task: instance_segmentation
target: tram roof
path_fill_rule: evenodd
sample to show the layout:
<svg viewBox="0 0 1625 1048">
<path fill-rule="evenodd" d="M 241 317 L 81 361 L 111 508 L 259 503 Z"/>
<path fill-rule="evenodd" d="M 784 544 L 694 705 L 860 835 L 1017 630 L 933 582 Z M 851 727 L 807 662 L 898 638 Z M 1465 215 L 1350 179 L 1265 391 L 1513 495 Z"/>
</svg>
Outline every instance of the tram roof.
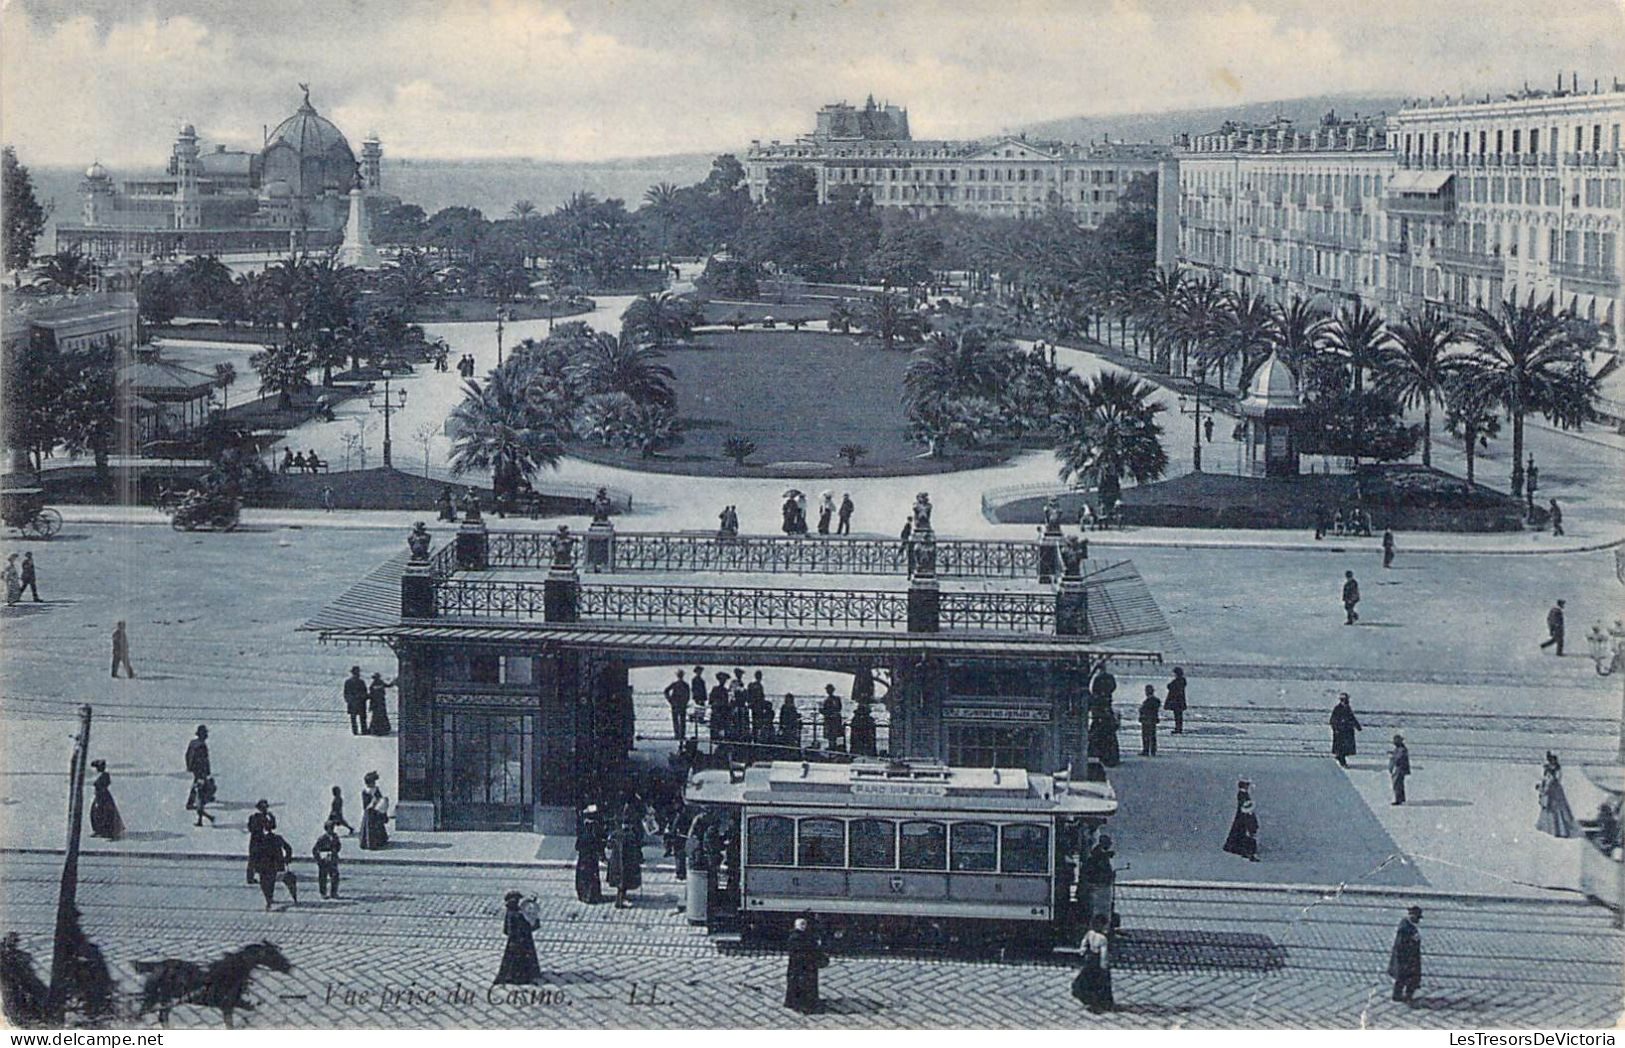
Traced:
<svg viewBox="0 0 1625 1048">
<path fill-rule="evenodd" d="M 685 796 L 692 802 L 801 807 L 895 808 L 918 814 L 934 811 L 1005 811 L 1070 815 L 1111 816 L 1118 808 L 1115 792 L 1109 783 L 1078 780 L 1066 774 L 1048 775 L 1017 768 L 968 768 L 916 762 L 861 761 L 845 763 L 778 761 L 752 764 L 741 775 L 727 770 L 702 771 L 691 776 Z"/>
</svg>

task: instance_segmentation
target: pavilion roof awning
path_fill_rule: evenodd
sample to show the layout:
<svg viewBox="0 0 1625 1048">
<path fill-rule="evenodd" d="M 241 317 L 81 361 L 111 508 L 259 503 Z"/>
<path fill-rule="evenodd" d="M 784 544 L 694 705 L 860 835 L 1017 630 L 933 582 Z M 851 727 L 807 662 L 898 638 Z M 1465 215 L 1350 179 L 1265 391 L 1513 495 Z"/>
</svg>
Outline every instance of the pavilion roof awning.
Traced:
<svg viewBox="0 0 1625 1048">
<path fill-rule="evenodd" d="M 1396 173 L 1388 184 L 1387 189 L 1390 194 L 1413 194 L 1436 195 L 1446 187 L 1454 176 L 1454 172 L 1430 170 L 1407 170 Z"/>
<path fill-rule="evenodd" d="M 202 395 L 213 390 L 216 381 L 213 376 L 175 363 L 159 361 L 138 361 L 122 367 L 118 373 L 118 380 L 129 384 L 136 393 L 146 396 Z"/>
</svg>

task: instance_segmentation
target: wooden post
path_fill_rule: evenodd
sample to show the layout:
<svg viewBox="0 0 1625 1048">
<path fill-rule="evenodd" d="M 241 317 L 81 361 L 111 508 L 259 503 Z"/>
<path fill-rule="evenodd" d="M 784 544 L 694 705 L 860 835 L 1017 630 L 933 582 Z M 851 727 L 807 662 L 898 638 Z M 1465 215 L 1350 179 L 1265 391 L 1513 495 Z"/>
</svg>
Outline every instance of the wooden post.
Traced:
<svg viewBox="0 0 1625 1048">
<path fill-rule="evenodd" d="M 79 707 L 79 728 L 71 760 L 66 853 L 60 884 L 54 938 L 49 997 L 47 1011 L 59 1024 L 64 1014 L 67 971 L 72 957 L 73 943 L 69 941 L 76 907 L 77 873 L 83 814 L 83 793 L 91 726 L 92 708 L 88 704 Z"/>
</svg>

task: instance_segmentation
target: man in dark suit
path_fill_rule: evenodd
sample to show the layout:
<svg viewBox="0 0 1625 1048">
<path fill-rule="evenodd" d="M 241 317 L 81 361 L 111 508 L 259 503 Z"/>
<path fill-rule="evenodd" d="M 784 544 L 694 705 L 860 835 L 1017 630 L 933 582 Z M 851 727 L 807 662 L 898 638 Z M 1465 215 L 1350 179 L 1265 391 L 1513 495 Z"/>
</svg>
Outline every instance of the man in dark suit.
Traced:
<svg viewBox="0 0 1625 1048">
<path fill-rule="evenodd" d="M 277 823 L 275 816 L 269 811 L 269 802 L 264 798 L 256 802 L 254 812 L 248 817 L 247 828 L 250 835 L 247 876 L 250 886 L 256 882 L 255 857 L 266 836 L 276 829 Z"/>
<path fill-rule="evenodd" d="M 111 638 L 112 647 L 111 676 L 116 679 L 119 675 L 121 665 L 130 679 L 136 676 L 131 665 L 129 655 L 129 644 L 125 620 L 118 620 Z"/>
<path fill-rule="evenodd" d="M 703 667 L 695 665 L 690 683 L 692 701 L 695 706 L 703 710 L 707 703 L 707 688 L 705 680 Z"/>
<path fill-rule="evenodd" d="M 185 770 L 193 776 L 193 782 L 186 806 L 186 810 L 194 810 L 199 807 L 198 801 L 204 782 L 212 776 L 209 751 L 207 743 L 208 731 L 206 725 L 198 725 L 194 739 L 189 741 L 185 754 Z"/>
<path fill-rule="evenodd" d="M 1182 667 L 1174 667 L 1173 676 L 1166 686 L 1166 696 L 1162 707 L 1172 715 L 1174 724 L 1172 734 L 1182 734 L 1184 714 L 1187 708 L 1187 679 Z"/>
<path fill-rule="evenodd" d="M 1560 599 L 1556 601 L 1555 605 L 1548 611 L 1546 621 L 1549 635 L 1547 640 L 1540 644 L 1540 648 L 1544 649 L 1555 645 L 1555 654 L 1559 657 L 1563 656 L 1565 627 L 1565 601 Z"/>
<path fill-rule="evenodd" d="M 1355 624 L 1359 618 L 1356 607 L 1360 600 L 1359 586 L 1353 572 L 1350 570 L 1345 572 L 1345 581 L 1343 585 L 1341 597 L 1346 614 L 1346 624 Z"/>
<path fill-rule="evenodd" d="M 343 695 L 353 735 L 366 735 L 367 723 L 366 719 L 368 692 L 367 683 L 362 679 L 360 666 L 351 666 L 350 675 L 343 682 Z"/>
<path fill-rule="evenodd" d="M 665 687 L 664 694 L 670 710 L 674 738 L 680 741 L 686 736 L 687 706 L 691 695 L 690 686 L 686 680 L 684 670 L 678 669 L 674 680 Z"/>
<path fill-rule="evenodd" d="M 1145 688 L 1145 697 L 1139 708 L 1139 718 L 1142 740 L 1141 756 L 1154 756 L 1157 752 L 1157 731 L 1160 715 L 1161 703 L 1157 696 L 1153 685 L 1147 684 Z"/>
<path fill-rule="evenodd" d="M 1394 981 L 1392 999 L 1410 1004 L 1419 985 L 1422 973 L 1422 959 L 1419 929 L 1422 912 L 1419 907 L 1413 906 L 1408 909 L 1406 917 L 1399 922 L 1391 950 L 1388 972 Z"/>
</svg>

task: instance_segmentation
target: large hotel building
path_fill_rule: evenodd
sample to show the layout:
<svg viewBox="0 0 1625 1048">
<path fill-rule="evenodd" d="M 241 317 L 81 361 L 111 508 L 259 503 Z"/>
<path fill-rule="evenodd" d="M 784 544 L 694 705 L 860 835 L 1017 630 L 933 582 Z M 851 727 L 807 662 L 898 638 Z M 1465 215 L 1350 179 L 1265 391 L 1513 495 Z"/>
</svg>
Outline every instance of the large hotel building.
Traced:
<svg viewBox="0 0 1625 1048">
<path fill-rule="evenodd" d="M 753 142 L 743 162 L 753 200 L 765 199 L 769 171 L 784 166 L 802 166 L 815 173 L 820 203 L 840 186 L 860 186 L 878 206 L 924 211 L 943 208 L 1001 217 L 1032 217 L 1042 212 L 1054 200 L 1073 214 L 1081 225 L 1093 227 L 1116 207 L 1120 194 L 1136 176 L 1156 173 L 1158 161 L 1170 154 L 1169 146 L 1105 142 L 1083 145 L 1033 141 L 1013 135 L 991 140 L 915 140 L 910 137 L 907 111 L 892 105 L 877 105 L 871 96 L 862 109 L 842 103 L 827 105 L 818 112 L 815 130 L 790 144 Z"/>
<path fill-rule="evenodd" d="M 1625 266 L 1622 125 L 1625 121 L 1625 89 L 1616 83 L 1611 90 L 1528 92 L 1502 100 L 1419 105 L 1376 120 L 1326 118 L 1311 130 L 1281 122 L 1258 126 L 1226 125 L 1216 132 L 1194 137 L 1162 165 L 1159 187 L 1158 262 L 1220 277 L 1229 286 L 1284 300 L 1297 296 L 1332 306 L 1357 297 L 1390 315 L 1429 304 L 1457 311 L 1510 298 L 1555 296 L 1559 306 L 1598 323 L 1614 344 L 1625 305 L 1620 282 Z"/>
</svg>

